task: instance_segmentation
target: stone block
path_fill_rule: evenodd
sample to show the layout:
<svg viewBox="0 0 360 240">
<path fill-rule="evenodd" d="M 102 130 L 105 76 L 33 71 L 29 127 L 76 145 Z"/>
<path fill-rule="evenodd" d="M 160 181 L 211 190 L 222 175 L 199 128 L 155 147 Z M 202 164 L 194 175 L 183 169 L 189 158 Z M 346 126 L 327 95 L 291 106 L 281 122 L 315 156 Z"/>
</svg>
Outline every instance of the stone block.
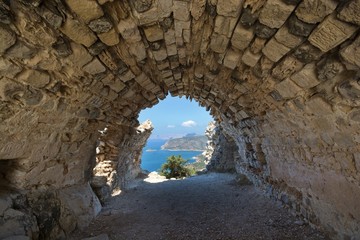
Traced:
<svg viewBox="0 0 360 240">
<path fill-rule="evenodd" d="M 127 72 L 119 76 L 120 79 L 124 82 L 126 82 L 134 78 L 135 78 L 135 76 L 131 70 L 128 70 Z"/>
<path fill-rule="evenodd" d="M 334 48 L 343 42 L 347 39 L 352 36 L 352 34 L 359 28 L 350 24 L 337 20 L 334 15 L 330 15 L 312 32 L 309 38 L 310 43 L 321 50 L 321 51 L 326 52 Z"/>
<path fill-rule="evenodd" d="M 168 56 L 172 56 L 177 54 L 177 48 L 176 44 L 170 44 L 172 45 L 167 45 L 166 47 Z"/>
<path fill-rule="evenodd" d="M 317 77 L 316 72 L 316 67 L 314 63 L 310 63 L 310 64 L 305 65 L 300 71 L 294 74 L 290 77 L 295 83 L 303 88 L 311 88 L 319 84 L 320 82 Z"/>
<path fill-rule="evenodd" d="M 263 54 L 271 60 L 271 61 L 276 62 L 278 61 L 291 50 L 287 47 L 277 42 L 273 37 L 266 45 L 262 50 Z"/>
<path fill-rule="evenodd" d="M 185 43 L 190 43 L 191 37 L 191 31 L 189 30 L 184 29 L 183 32 L 183 38 Z"/>
<path fill-rule="evenodd" d="M 0 76 L 5 76 L 11 78 L 15 77 L 20 71 L 21 73 L 22 68 L 19 66 L 14 64 L 8 60 L 0 57 Z"/>
<path fill-rule="evenodd" d="M 37 50 L 35 47 L 29 46 L 31 45 L 25 43 L 22 41 L 18 40 L 15 45 L 14 45 L 9 49 L 7 50 L 6 55 L 8 58 L 12 58 L 27 59 L 31 58 L 36 54 Z"/>
<path fill-rule="evenodd" d="M 241 56 L 240 52 L 229 49 L 226 53 L 225 57 L 223 61 L 223 65 L 228 68 L 233 69 L 235 69 L 237 66 L 239 62 Z"/>
<path fill-rule="evenodd" d="M 85 45 L 86 47 L 90 47 L 91 45 L 97 41 L 97 38 L 93 32 L 85 25 L 74 19 L 68 18 L 67 19 L 64 24 L 60 27 L 60 31 L 66 35 L 72 40 L 77 43 L 79 43 Z"/>
<path fill-rule="evenodd" d="M 66 213 L 60 220 L 62 225 L 74 225 L 83 230 L 91 221 L 94 217 L 98 215 L 101 210 L 101 204 L 99 200 L 92 190 L 89 184 L 85 184 L 83 185 L 77 185 L 66 188 L 59 192 L 59 198 L 61 202 L 61 211 Z"/>
<path fill-rule="evenodd" d="M 263 55 L 259 54 L 256 54 L 252 53 L 248 48 L 244 53 L 242 57 L 242 62 L 247 65 L 251 67 L 254 67 L 257 63 L 261 57 Z"/>
<path fill-rule="evenodd" d="M 93 75 L 100 73 L 107 71 L 106 70 L 105 66 L 95 57 L 94 59 L 83 67 L 83 70 Z"/>
<path fill-rule="evenodd" d="M 297 18 L 296 15 L 292 15 L 289 19 L 288 21 L 289 33 L 299 36 L 301 36 L 305 37 L 309 36 L 312 31 L 315 27 L 316 25 L 314 24 L 306 23 Z"/>
<path fill-rule="evenodd" d="M 253 13 L 250 8 L 243 8 L 239 23 L 244 26 L 247 27 L 251 27 L 255 23 L 258 18 L 258 14 L 257 13 Z"/>
<path fill-rule="evenodd" d="M 108 85 L 111 89 L 118 93 L 126 87 L 126 86 L 123 82 L 116 78 L 115 79 L 105 83 L 104 81 L 104 84 Z"/>
<path fill-rule="evenodd" d="M 128 19 L 121 20 L 117 26 L 118 31 L 125 40 L 133 42 L 141 41 L 141 36 L 137 25 L 132 18 L 126 18 Z"/>
<path fill-rule="evenodd" d="M 322 97 L 318 96 L 315 96 L 306 102 L 306 110 L 315 115 L 321 115 L 319 116 L 326 115 L 334 113 L 333 112 L 330 104 L 325 101 Z"/>
<path fill-rule="evenodd" d="M 317 65 L 317 76 L 320 81 L 330 81 L 335 78 L 338 74 L 344 70 L 344 67 L 342 63 L 335 59 L 330 59 L 330 58 L 325 60 L 320 61 Z"/>
<path fill-rule="evenodd" d="M 257 36 L 261 38 L 268 39 L 272 37 L 276 32 L 276 29 L 271 28 L 258 22 L 255 25 L 255 31 L 254 31 Z"/>
<path fill-rule="evenodd" d="M 184 1 L 180 1 L 174 0 L 173 3 L 173 7 L 174 19 L 176 19 L 182 21 L 189 21 L 190 17 L 189 5 L 188 2 Z"/>
<path fill-rule="evenodd" d="M 346 6 L 342 9 L 338 15 L 338 18 L 344 21 L 360 25 L 360 2 L 359 0 L 355 0 L 353 1 L 349 1 Z"/>
<path fill-rule="evenodd" d="M 300 36 L 294 35 L 291 33 L 289 31 L 288 27 L 284 25 L 279 29 L 275 35 L 275 39 L 280 43 L 290 48 L 294 48 L 301 44 L 301 43 L 304 39 L 304 38 Z"/>
<path fill-rule="evenodd" d="M 104 14 L 101 7 L 100 6 L 97 2 L 96 0 L 80 0 L 82 1 L 74 0 L 66 0 L 67 5 L 82 19 L 87 23 L 88 23 L 92 20 L 102 17 Z"/>
<path fill-rule="evenodd" d="M 143 42 L 141 41 L 135 43 L 129 44 L 129 49 L 130 53 L 136 57 L 136 59 L 138 62 L 144 60 L 147 56 L 145 46 Z"/>
<path fill-rule="evenodd" d="M 148 41 L 153 42 L 161 40 L 164 38 L 164 35 L 162 30 L 159 25 L 152 25 L 152 26 L 145 28 L 144 29 L 145 34 Z"/>
<path fill-rule="evenodd" d="M 104 50 L 107 48 L 107 45 L 106 45 L 100 41 L 98 41 L 92 45 L 88 48 L 89 53 L 94 56 L 98 55 Z"/>
<path fill-rule="evenodd" d="M 157 61 L 162 61 L 166 59 L 168 55 L 167 56 L 167 52 L 166 49 L 162 48 L 160 50 L 156 51 L 152 51 L 154 58 Z"/>
<path fill-rule="evenodd" d="M 323 54 L 323 52 L 309 43 L 310 42 L 305 42 L 298 47 L 293 54 L 297 59 L 306 64 L 319 59 Z"/>
<path fill-rule="evenodd" d="M 305 0 L 300 3 L 295 12 L 297 17 L 301 20 L 305 22 L 314 24 L 317 23 L 321 22 L 324 18 L 335 10 L 337 6 L 338 2 L 334 0 Z"/>
<path fill-rule="evenodd" d="M 39 88 L 45 87 L 50 81 L 50 77 L 47 73 L 35 70 L 33 70 L 27 69 L 29 70 L 24 70 L 18 77 L 19 80 L 34 87 Z"/>
<path fill-rule="evenodd" d="M 134 0 L 131 2 L 133 6 L 137 12 L 142 13 L 147 11 L 151 8 L 152 4 L 152 0 Z"/>
<path fill-rule="evenodd" d="M 237 21 L 237 18 L 227 17 L 223 17 L 225 16 L 218 15 L 215 20 L 215 24 L 214 31 L 219 34 L 225 35 L 226 37 L 230 38 L 233 33 L 233 31 Z"/>
<path fill-rule="evenodd" d="M 173 30 L 168 30 L 168 31 L 164 33 L 164 37 L 166 45 L 170 45 L 175 43 L 176 42 L 175 35 L 175 31 Z"/>
<path fill-rule="evenodd" d="M 360 67 L 360 36 L 353 41 L 353 43 L 346 47 L 340 50 L 340 53 L 341 57 L 349 63 L 357 66 Z"/>
<path fill-rule="evenodd" d="M 220 15 L 234 17 L 239 17 L 241 8 L 243 4 L 244 0 L 218 0 L 217 3 L 216 9 L 218 14 Z"/>
<path fill-rule="evenodd" d="M 84 66 L 86 64 L 91 61 L 93 57 L 91 56 L 87 50 L 82 45 L 74 43 L 70 43 L 72 51 L 72 53 L 69 57 L 70 61 L 71 61 L 77 66 L 80 68 Z"/>
<path fill-rule="evenodd" d="M 267 1 L 263 7 L 260 13 L 259 17 L 259 21 L 263 24 L 271 28 L 280 28 L 285 22 L 295 8 L 295 6 L 293 5 L 289 5 L 285 3 L 281 0 L 274 0 L 270 1 Z"/>
<path fill-rule="evenodd" d="M 9 48 L 13 45 L 14 45 L 16 41 L 16 37 L 15 33 L 11 31 L 12 30 L 6 28 L 1 25 L 0 26 L 0 56 Z"/>
<path fill-rule="evenodd" d="M 250 47 L 250 51 L 255 54 L 256 54 L 260 53 L 264 46 L 266 42 L 266 39 L 260 38 L 257 37 L 253 42 Z"/>
<path fill-rule="evenodd" d="M 248 47 L 252 40 L 254 36 L 254 33 L 252 28 L 248 29 L 244 28 L 241 24 L 238 24 L 235 28 L 231 39 L 231 43 L 234 47 L 239 49 L 240 50 L 244 50 Z"/>
<path fill-rule="evenodd" d="M 288 56 L 285 58 L 273 69 L 272 74 L 273 77 L 279 80 L 283 80 L 302 68 L 303 67 L 303 63 L 299 61 L 299 60 L 292 56 Z"/>
<path fill-rule="evenodd" d="M 182 35 L 184 29 L 189 30 L 191 29 L 190 21 L 184 22 L 185 21 L 175 20 L 175 37 L 183 38 L 182 37 L 183 33 Z"/>
<path fill-rule="evenodd" d="M 201 17 L 205 10 L 206 4 L 206 0 L 198 0 L 196 1 L 191 1 L 190 11 L 191 15 L 195 20 L 199 20 L 200 16 Z"/>
<path fill-rule="evenodd" d="M 228 45 L 229 41 L 229 40 L 226 36 L 214 33 L 211 38 L 210 47 L 214 52 L 220 53 L 224 53 Z"/>
<path fill-rule="evenodd" d="M 119 35 L 114 28 L 109 31 L 104 33 L 97 34 L 99 35 L 98 36 L 101 41 L 102 42 L 108 46 L 113 46 L 117 45 L 120 41 Z"/>
<path fill-rule="evenodd" d="M 279 83 L 275 86 L 275 90 L 280 94 L 283 99 L 288 99 L 296 97 L 296 96 L 302 89 L 289 79 L 286 79 Z"/>
<path fill-rule="evenodd" d="M 107 18 L 106 17 L 103 17 L 96 19 L 90 22 L 88 25 L 91 30 L 97 33 L 103 33 L 108 32 L 111 28 L 112 30 L 113 25 L 111 21 Z"/>
<path fill-rule="evenodd" d="M 66 57 L 72 54 L 72 52 L 69 41 L 66 39 L 62 37 L 58 37 L 57 41 L 52 46 L 56 51 L 58 56 L 61 57 Z M 29 52 L 30 53 L 31 49 Z"/>
</svg>

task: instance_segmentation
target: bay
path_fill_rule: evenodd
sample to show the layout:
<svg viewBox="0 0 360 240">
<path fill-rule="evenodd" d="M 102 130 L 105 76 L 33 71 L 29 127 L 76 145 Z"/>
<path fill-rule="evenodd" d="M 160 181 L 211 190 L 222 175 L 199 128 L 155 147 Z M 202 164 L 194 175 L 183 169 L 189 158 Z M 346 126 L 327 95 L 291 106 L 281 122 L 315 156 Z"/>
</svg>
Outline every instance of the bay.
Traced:
<svg viewBox="0 0 360 240">
<path fill-rule="evenodd" d="M 145 147 L 144 146 L 141 159 L 141 167 L 143 170 L 147 170 L 151 172 L 154 171 L 158 171 L 161 167 L 162 164 L 165 163 L 167 158 L 172 155 L 177 155 L 175 156 L 181 155 L 185 160 L 189 160 L 189 164 L 195 162 L 195 157 L 201 154 L 203 152 L 201 151 L 177 151 L 161 150 L 161 145 L 165 144 L 166 140 L 153 139 L 149 139 Z"/>
</svg>

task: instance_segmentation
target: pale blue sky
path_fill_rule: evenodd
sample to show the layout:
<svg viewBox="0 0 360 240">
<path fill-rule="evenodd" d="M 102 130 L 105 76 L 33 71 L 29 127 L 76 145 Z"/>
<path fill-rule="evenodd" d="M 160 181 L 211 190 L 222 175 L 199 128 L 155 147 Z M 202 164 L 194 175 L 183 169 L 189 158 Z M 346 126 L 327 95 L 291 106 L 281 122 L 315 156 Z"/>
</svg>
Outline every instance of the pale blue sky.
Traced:
<svg viewBox="0 0 360 240">
<path fill-rule="evenodd" d="M 142 111 L 139 116 L 139 122 L 141 123 L 148 119 L 152 121 L 154 128 L 153 132 L 150 138 L 153 139 L 165 139 L 173 137 L 181 137 L 190 133 L 195 133 L 200 135 L 204 135 L 205 130 L 209 122 L 214 120 L 209 113 L 194 100 L 191 102 L 185 98 L 174 97 L 168 96 L 167 98 L 161 101 L 156 105 L 151 108 L 148 108 Z"/>
</svg>

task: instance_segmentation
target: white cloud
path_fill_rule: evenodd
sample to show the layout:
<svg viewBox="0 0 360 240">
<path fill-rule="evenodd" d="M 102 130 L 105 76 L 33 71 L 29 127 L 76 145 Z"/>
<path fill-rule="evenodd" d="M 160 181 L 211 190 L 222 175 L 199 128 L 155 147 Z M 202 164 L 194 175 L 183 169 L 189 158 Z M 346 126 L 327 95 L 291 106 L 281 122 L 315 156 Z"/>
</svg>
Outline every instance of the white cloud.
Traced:
<svg viewBox="0 0 360 240">
<path fill-rule="evenodd" d="M 184 127 L 194 127 L 198 124 L 196 122 L 192 120 L 190 120 L 183 122 L 181 125 Z"/>
<path fill-rule="evenodd" d="M 167 128 L 175 128 L 175 125 L 167 125 Z"/>
</svg>

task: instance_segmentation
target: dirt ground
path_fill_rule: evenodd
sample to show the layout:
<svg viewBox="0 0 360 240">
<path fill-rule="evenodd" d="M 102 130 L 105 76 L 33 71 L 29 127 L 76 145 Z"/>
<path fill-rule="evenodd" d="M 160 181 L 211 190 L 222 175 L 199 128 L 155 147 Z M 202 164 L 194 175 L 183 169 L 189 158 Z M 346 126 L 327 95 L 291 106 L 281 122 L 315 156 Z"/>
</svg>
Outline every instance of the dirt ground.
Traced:
<svg viewBox="0 0 360 240">
<path fill-rule="evenodd" d="M 128 190 L 114 197 L 107 202 L 100 214 L 87 229 L 75 233 L 72 239 L 80 239 L 106 233 L 110 239 L 142 240 L 179 239 L 224 239 L 228 240 L 257 239 L 275 240 L 289 239 L 293 240 L 300 239 L 314 240 L 327 238 L 319 232 L 312 229 L 301 220 L 290 215 L 288 211 L 267 198 L 257 189 L 251 185 L 239 185 L 235 180 L 236 175 L 220 173 L 211 173 L 188 178 L 183 180 L 171 180 L 165 181 L 157 175 L 152 173 L 143 181 L 139 181 Z"/>
</svg>

